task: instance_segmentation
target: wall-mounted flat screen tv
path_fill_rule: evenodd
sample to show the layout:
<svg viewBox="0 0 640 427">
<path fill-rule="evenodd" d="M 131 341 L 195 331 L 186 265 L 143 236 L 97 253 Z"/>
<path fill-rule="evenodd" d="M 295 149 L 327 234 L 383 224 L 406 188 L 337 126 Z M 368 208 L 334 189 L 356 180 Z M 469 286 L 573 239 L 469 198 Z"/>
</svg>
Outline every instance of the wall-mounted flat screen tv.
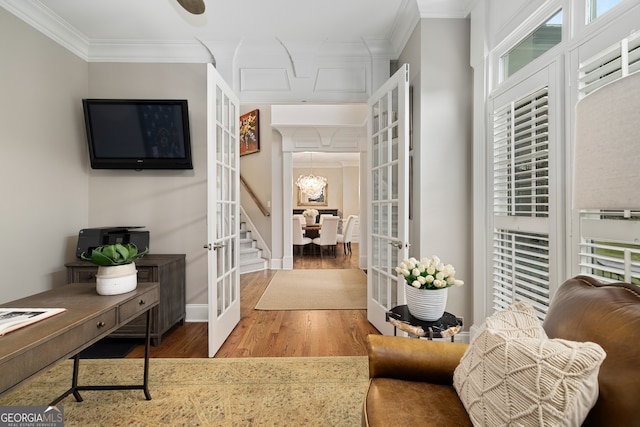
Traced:
<svg viewBox="0 0 640 427">
<path fill-rule="evenodd" d="M 104 99 L 83 99 L 83 107 L 91 167 L 95 169 L 193 169 L 192 160 L 187 100 L 126 100 Z"/>
</svg>

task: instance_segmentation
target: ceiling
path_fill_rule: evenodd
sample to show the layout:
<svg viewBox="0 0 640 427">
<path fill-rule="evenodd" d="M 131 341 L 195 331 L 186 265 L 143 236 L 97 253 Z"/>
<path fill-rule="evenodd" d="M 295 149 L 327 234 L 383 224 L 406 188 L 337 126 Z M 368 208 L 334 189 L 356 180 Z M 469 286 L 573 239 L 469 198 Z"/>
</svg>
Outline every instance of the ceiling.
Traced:
<svg viewBox="0 0 640 427">
<path fill-rule="evenodd" d="M 392 61 L 398 58 L 420 18 L 465 18 L 473 0 L 205 0 L 206 10 L 202 15 L 189 14 L 174 0 L 0 0 L 1 6 L 87 62 L 160 63 L 213 63 L 220 74 L 243 103 L 364 103 L 389 76 Z"/>
<path fill-rule="evenodd" d="M 174 0 L 0 0 L 0 5 L 34 26 L 64 42 L 73 44 L 76 50 L 86 55 L 87 59 L 100 58 L 101 49 L 106 46 L 121 47 L 136 45 L 161 45 L 198 46 L 201 42 L 216 48 L 225 43 L 235 47 L 244 40 L 257 40 L 274 39 L 294 50 L 300 45 L 316 45 L 330 42 L 363 43 L 371 49 L 385 50 L 387 54 L 397 56 L 418 17 L 464 17 L 465 7 L 472 0 L 324 0 L 320 1 L 298 0 L 205 0 L 206 10 L 202 15 L 193 15 L 187 12 Z"/>
</svg>

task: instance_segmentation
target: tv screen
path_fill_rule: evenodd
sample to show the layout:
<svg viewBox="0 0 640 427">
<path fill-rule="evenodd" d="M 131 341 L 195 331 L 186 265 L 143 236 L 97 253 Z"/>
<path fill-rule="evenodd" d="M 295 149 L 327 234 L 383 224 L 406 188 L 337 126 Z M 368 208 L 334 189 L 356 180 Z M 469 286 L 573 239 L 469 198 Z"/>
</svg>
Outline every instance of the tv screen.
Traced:
<svg viewBox="0 0 640 427">
<path fill-rule="evenodd" d="M 125 100 L 103 99 L 83 99 L 83 106 L 91 167 L 95 169 L 192 169 L 191 148 L 187 100 Z"/>
</svg>

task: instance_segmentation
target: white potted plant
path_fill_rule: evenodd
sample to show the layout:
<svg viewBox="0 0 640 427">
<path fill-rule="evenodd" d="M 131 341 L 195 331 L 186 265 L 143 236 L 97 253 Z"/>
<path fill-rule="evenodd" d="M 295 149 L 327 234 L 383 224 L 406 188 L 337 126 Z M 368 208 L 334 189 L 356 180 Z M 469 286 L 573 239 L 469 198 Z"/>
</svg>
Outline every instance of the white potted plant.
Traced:
<svg viewBox="0 0 640 427">
<path fill-rule="evenodd" d="M 455 278 L 455 268 L 450 264 L 444 264 L 436 255 L 430 258 L 426 257 L 419 260 L 415 258 L 410 258 L 403 261 L 395 269 L 398 274 L 402 275 L 406 283 L 406 292 L 407 304 L 410 314 L 421 320 L 430 321 L 437 321 L 444 314 L 448 293 L 448 288 L 452 286 L 462 286 L 464 282 Z"/>
<path fill-rule="evenodd" d="M 101 246 L 93 250 L 90 257 L 82 253 L 81 258 L 98 266 L 98 271 L 96 275 L 96 290 L 99 295 L 115 295 L 133 291 L 137 286 L 137 272 L 134 260 L 138 259 L 147 254 L 148 248 L 140 253 L 134 243 L 123 244 L 117 243 L 108 245 Z"/>
<path fill-rule="evenodd" d="M 305 209 L 302 214 L 305 218 L 306 223 L 307 225 L 314 224 L 319 213 L 318 210 L 314 209 Z"/>
</svg>

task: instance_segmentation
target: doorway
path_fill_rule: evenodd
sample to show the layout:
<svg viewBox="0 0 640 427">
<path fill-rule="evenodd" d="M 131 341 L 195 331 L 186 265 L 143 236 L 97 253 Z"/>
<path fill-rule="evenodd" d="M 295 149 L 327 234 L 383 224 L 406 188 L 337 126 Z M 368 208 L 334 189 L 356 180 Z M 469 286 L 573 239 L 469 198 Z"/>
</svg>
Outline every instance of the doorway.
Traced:
<svg viewBox="0 0 640 427">
<path fill-rule="evenodd" d="M 357 161 L 356 171 L 359 183 L 357 201 L 357 208 L 348 208 L 359 213 L 359 246 L 357 266 L 366 269 L 366 237 L 362 231 L 366 229 L 367 207 L 364 195 L 367 187 L 368 177 L 366 173 L 368 161 L 367 152 L 367 133 L 366 128 L 368 109 L 366 105 L 360 104 L 346 105 L 272 105 L 272 127 L 282 135 L 281 181 L 274 183 L 273 194 L 281 194 L 281 217 L 283 221 L 279 223 L 280 231 L 274 227 L 273 234 L 282 236 L 282 269 L 293 269 L 292 224 L 294 204 L 294 197 L 298 197 L 294 190 L 294 181 L 298 178 L 294 174 L 294 157 L 307 153 L 313 153 L 314 169 L 316 169 L 316 160 L 320 155 L 335 156 L 351 153 Z M 328 191 L 331 193 L 331 183 Z M 331 194 L 328 201 L 331 203 Z"/>
<path fill-rule="evenodd" d="M 293 179 L 291 193 L 293 213 L 298 214 L 308 209 L 316 209 L 321 214 L 327 214 L 336 215 L 341 218 L 338 227 L 338 234 L 344 234 L 347 217 L 351 215 L 360 217 L 360 200 L 361 196 L 360 175 L 360 152 L 295 152 L 292 157 L 292 175 Z M 312 243 L 307 245 L 303 248 L 295 248 L 293 258 L 293 269 L 316 269 L 359 268 L 359 223 L 356 222 L 353 235 L 352 254 L 344 253 L 342 244 L 337 244 L 335 257 L 331 254 L 320 256 L 316 246 Z M 311 174 L 322 177 L 328 181 L 321 197 L 312 200 L 296 186 L 295 182 L 299 176 Z M 318 230 L 305 230 L 305 236 L 313 238 L 318 236 Z"/>
</svg>

